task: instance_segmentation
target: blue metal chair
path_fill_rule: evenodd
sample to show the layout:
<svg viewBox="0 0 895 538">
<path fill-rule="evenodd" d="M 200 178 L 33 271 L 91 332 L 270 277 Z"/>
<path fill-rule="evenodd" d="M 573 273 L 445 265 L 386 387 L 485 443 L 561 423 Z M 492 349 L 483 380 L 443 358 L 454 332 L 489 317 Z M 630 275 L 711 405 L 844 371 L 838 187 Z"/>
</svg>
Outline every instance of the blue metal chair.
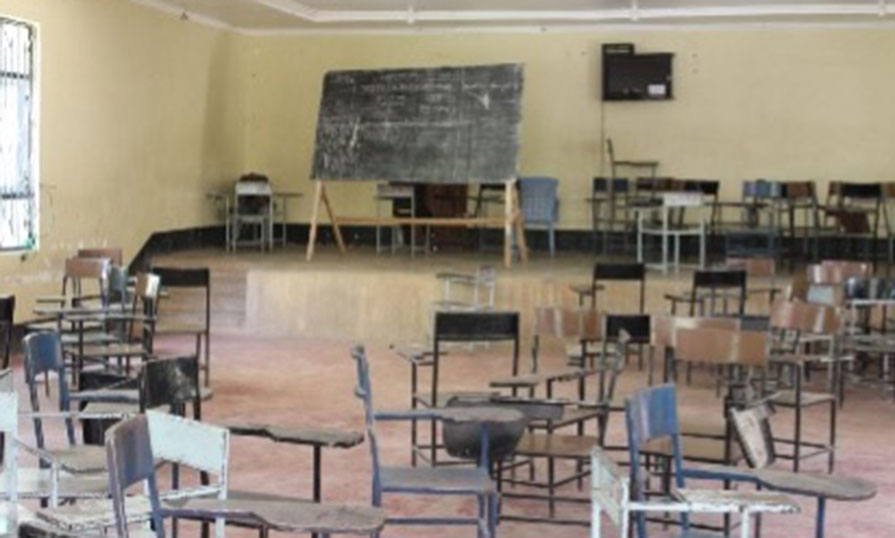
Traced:
<svg viewBox="0 0 895 538">
<path fill-rule="evenodd" d="M 373 409 L 369 368 L 364 348 L 358 345 L 350 352 L 357 366 L 357 385 L 354 394 L 364 402 L 367 440 L 370 448 L 373 474 L 372 487 L 372 498 L 374 507 L 381 507 L 383 494 L 392 493 L 423 495 L 450 495 L 475 496 L 478 502 L 478 513 L 476 518 L 421 517 L 417 518 L 388 518 L 387 523 L 405 525 L 477 525 L 478 536 L 492 538 L 496 535 L 498 496 L 497 488 L 489 473 L 488 450 L 487 437 L 484 426 L 480 447 L 482 455 L 478 464 L 475 468 L 461 467 L 424 468 L 420 467 L 381 467 L 374 424 L 378 420 L 411 420 L 415 418 L 439 419 L 438 410 L 419 410 L 402 413 L 374 413 Z"/>
<path fill-rule="evenodd" d="M 558 180 L 550 177 L 526 177 L 519 179 L 520 204 L 526 230 L 532 227 L 545 227 L 547 232 L 549 248 L 551 257 L 555 255 L 555 224 L 558 219 Z"/>
</svg>

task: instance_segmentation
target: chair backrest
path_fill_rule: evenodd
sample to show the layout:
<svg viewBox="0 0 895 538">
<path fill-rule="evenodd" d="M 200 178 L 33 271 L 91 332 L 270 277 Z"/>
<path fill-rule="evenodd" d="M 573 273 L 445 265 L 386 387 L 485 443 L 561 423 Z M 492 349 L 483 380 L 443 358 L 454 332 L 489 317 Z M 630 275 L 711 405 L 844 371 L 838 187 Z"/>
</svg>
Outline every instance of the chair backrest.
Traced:
<svg viewBox="0 0 895 538">
<path fill-rule="evenodd" d="M 739 330 L 741 324 L 739 319 L 728 317 L 692 317 L 670 316 L 658 316 L 651 322 L 652 328 L 651 344 L 657 347 L 676 347 L 677 332 L 681 330 L 690 329 L 705 328 L 727 330 Z"/>
<path fill-rule="evenodd" d="M 821 335 L 836 335 L 843 327 L 842 313 L 836 308 L 830 306 L 799 301 L 791 301 L 779 300 L 773 305 L 770 318 L 770 325 L 772 329 L 793 331 Z"/>
<path fill-rule="evenodd" d="M 851 300 L 857 299 L 874 300 L 878 300 L 882 299 L 887 300 L 895 299 L 895 279 L 887 278 L 857 278 L 853 277 L 846 280 L 844 287 L 844 298 Z"/>
<path fill-rule="evenodd" d="M 591 463 L 592 501 L 596 511 L 593 523 L 597 527 L 596 537 L 602 536 L 599 519 L 602 513 L 606 514 L 615 527 L 620 529 L 619 537 L 628 537 L 630 490 L 630 478 L 624 474 L 617 464 L 611 460 L 605 451 L 595 447 L 592 453 Z"/>
<path fill-rule="evenodd" d="M 807 269 L 807 276 L 809 283 L 816 284 L 840 284 L 844 282 L 849 278 L 866 278 L 872 276 L 872 265 L 868 263 L 843 260 L 825 260 L 818 264 L 809 265 Z"/>
<path fill-rule="evenodd" d="M 546 177 L 524 177 L 519 179 L 520 204 L 525 223 L 544 224 L 551 224 L 556 222 L 558 215 L 558 179 Z"/>
<path fill-rule="evenodd" d="M 206 267 L 188 268 L 153 266 L 150 272 L 156 275 L 160 278 L 160 285 L 161 289 L 175 288 L 187 288 L 202 289 L 204 292 L 205 306 L 204 313 L 204 321 L 206 329 L 210 325 L 211 308 L 210 269 Z"/>
<path fill-rule="evenodd" d="M 610 137 L 606 137 L 606 149 L 609 159 L 611 166 L 614 167 L 615 165 L 615 154 L 613 141 Z M 614 170 L 613 171 L 613 175 L 615 175 Z"/>
<path fill-rule="evenodd" d="M 142 411 L 162 406 L 169 406 L 175 414 L 184 415 L 186 403 L 193 403 L 195 416 L 199 416 L 200 397 L 199 390 L 199 358 L 195 355 L 181 357 L 159 358 L 146 361 L 142 366 L 140 376 L 140 406 Z"/>
<path fill-rule="evenodd" d="M 351 356 L 356 365 L 357 379 L 355 390 L 355 396 L 363 402 L 364 407 L 366 431 L 366 438 L 371 454 L 373 476 L 372 485 L 372 505 L 381 506 L 381 472 L 377 440 L 374 425 L 374 414 L 372 400 L 372 394 L 369 367 L 364 347 L 356 344 L 351 351 Z"/>
<path fill-rule="evenodd" d="M 133 418 L 117 423 L 107 432 L 106 443 L 106 453 L 109 478 L 109 487 L 114 506 L 117 534 L 119 538 L 129 538 L 128 521 L 125 505 L 126 493 L 128 488 L 137 483 L 145 483 L 151 507 L 151 519 L 156 538 L 164 538 L 165 534 L 162 521 L 149 423 L 148 415 L 139 415 Z"/>
<path fill-rule="evenodd" d="M 140 273 L 136 279 L 131 307 L 132 314 L 141 314 L 150 318 L 146 321 L 135 321 L 130 323 L 129 334 L 132 338 L 140 338 L 148 352 L 152 352 L 155 324 L 155 317 L 158 313 L 160 282 L 160 277 L 152 273 Z"/>
<path fill-rule="evenodd" d="M 539 372 L 539 355 L 543 337 L 581 344 L 583 351 L 588 342 L 595 342 L 601 340 L 603 336 L 603 323 L 601 314 L 594 309 L 584 308 L 550 307 L 539 307 L 535 309 L 532 354 L 532 372 Z"/>
<path fill-rule="evenodd" d="M 42 374 L 55 374 L 58 382 L 59 411 L 70 411 L 70 401 L 68 385 L 64 367 L 62 346 L 59 332 L 41 331 L 27 335 L 23 340 L 23 345 L 25 361 L 25 374 L 29 389 L 32 411 L 36 413 L 40 411 L 38 377 Z M 42 426 L 42 419 L 34 418 L 35 443 L 38 448 L 45 448 Z M 74 424 L 71 418 L 65 418 L 66 429 L 69 445 L 75 445 L 75 435 Z"/>
<path fill-rule="evenodd" d="M 109 258 L 90 258 L 72 257 L 65 260 L 65 265 L 62 289 L 62 295 L 68 296 L 70 286 L 71 297 L 76 298 L 84 294 L 84 282 L 93 280 L 97 283 L 97 290 L 105 304 L 108 291 L 108 275 L 111 264 Z"/>
<path fill-rule="evenodd" d="M 118 303 L 125 309 L 128 295 L 129 273 L 126 267 L 118 265 L 111 265 L 109 269 L 107 286 L 108 290 L 108 300 L 109 304 Z"/>
<path fill-rule="evenodd" d="M 737 308 L 738 315 L 745 315 L 747 272 L 741 269 L 722 269 L 720 270 L 698 270 L 694 272 L 691 291 L 691 312 L 694 307 L 696 297 L 700 289 L 708 289 L 710 293 L 710 314 L 715 314 L 715 291 L 735 289 L 739 292 Z"/>
<path fill-rule="evenodd" d="M 595 263 L 593 270 L 592 277 L 594 294 L 599 281 L 636 281 L 640 283 L 639 290 L 639 312 L 644 312 L 645 304 L 645 282 L 646 272 L 644 263 Z"/>
<path fill-rule="evenodd" d="M 842 182 L 839 187 L 839 196 L 843 199 L 850 199 L 851 201 L 878 202 L 882 199 L 882 188 L 880 183 L 864 183 Z"/>
<path fill-rule="evenodd" d="M 615 194 L 626 194 L 629 192 L 630 184 L 628 178 L 616 178 L 594 177 L 592 181 L 592 195 L 595 197 L 610 192 L 610 187 Z"/>
<path fill-rule="evenodd" d="M 230 433 L 228 429 L 162 412 L 148 410 L 145 415 L 148 420 L 153 456 L 156 460 L 161 460 L 169 463 L 183 465 L 198 471 L 207 473 L 216 477 L 216 483 L 196 489 L 182 489 L 167 495 L 171 497 L 179 497 L 194 496 L 200 493 L 213 494 L 222 499 L 226 497 L 227 492 Z"/>
<path fill-rule="evenodd" d="M 776 276 L 776 262 L 774 258 L 770 257 L 748 257 L 744 258 L 736 257 L 727 257 L 724 264 L 727 269 L 740 270 L 745 271 L 747 278 L 765 278 L 774 279 Z"/>
<path fill-rule="evenodd" d="M 765 368 L 767 362 L 769 347 L 767 332 L 730 330 L 707 328 L 679 329 L 676 336 L 675 359 L 696 363 Z"/>
<path fill-rule="evenodd" d="M 783 183 L 783 195 L 789 200 L 794 201 L 809 202 L 813 204 L 816 203 L 816 198 L 815 185 L 813 181 L 789 181 Z"/>
<path fill-rule="evenodd" d="M 756 201 L 764 199 L 779 198 L 782 194 L 782 184 L 777 181 L 772 181 L 764 179 L 751 180 L 743 181 L 742 188 L 742 197 L 745 202 L 751 200 Z"/>
<path fill-rule="evenodd" d="M 440 311 L 435 313 L 435 323 L 434 338 L 436 343 L 446 342 L 518 341 L 519 329 L 519 312 L 454 312 Z"/>
<path fill-rule="evenodd" d="M 730 419 L 739 440 L 742 451 L 750 467 L 760 469 L 773 465 L 777 458 L 770 423 L 770 418 L 773 414 L 773 410 L 768 403 L 760 403 L 743 409 L 732 408 L 728 411 Z"/>
<path fill-rule="evenodd" d="M 646 501 L 644 486 L 645 476 L 641 467 L 641 447 L 652 439 L 670 438 L 674 481 L 673 487 L 684 488 L 680 431 L 677 413 L 676 393 L 674 385 L 662 385 L 641 390 L 625 401 L 625 413 L 628 436 L 628 444 L 630 467 L 630 481 L 633 501 Z M 646 538 L 646 521 L 643 513 L 638 513 L 637 518 L 638 538 Z M 687 526 L 686 517 L 682 515 L 681 522 L 683 526 Z"/>
<path fill-rule="evenodd" d="M 0 364 L 0 368 L 5 369 L 9 367 L 12 342 L 15 319 L 15 304 L 16 300 L 14 295 L 7 295 L 5 296 L 0 296 L 0 331 L 4 340 L 3 349 L 2 364 Z"/>
<path fill-rule="evenodd" d="M 106 258 L 110 260 L 111 265 L 116 266 L 123 266 L 123 253 L 121 248 L 80 248 L 77 252 L 77 257 L 82 258 Z"/>
</svg>

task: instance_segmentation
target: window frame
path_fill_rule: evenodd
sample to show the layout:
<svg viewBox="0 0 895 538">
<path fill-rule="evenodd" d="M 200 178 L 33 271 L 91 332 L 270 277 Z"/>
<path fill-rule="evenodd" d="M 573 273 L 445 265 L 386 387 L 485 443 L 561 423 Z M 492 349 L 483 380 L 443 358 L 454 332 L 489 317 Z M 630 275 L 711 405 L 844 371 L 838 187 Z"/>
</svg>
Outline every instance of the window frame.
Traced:
<svg viewBox="0 0 895 538">
<path fill-rule="evenodd" d="M 28 42 L 30 49 L 28 56 L 30 63 L 30 94 L 31 100 L 28 112 L 29 123 L 28 134 L 28 163 L 30 174 L 26 190 L 5 195 L 0 194 L 0 200 L 30 200 L 30 237 L 25 236 L 18 244 L 9 246 L 0 246 L 0 254 L 18 254 L 38 251 L 40 246 L 40 225 L 41 207 L 40 192 L 40 105 L 41 101 L 40 88 L 40 49 L 39 28 L 37 23 L 0 13 L 0 26 L 9 24 L 26 27 L 28 34 Z M 0 79 L 16 77 L 0 73 Z"/>
</svg>

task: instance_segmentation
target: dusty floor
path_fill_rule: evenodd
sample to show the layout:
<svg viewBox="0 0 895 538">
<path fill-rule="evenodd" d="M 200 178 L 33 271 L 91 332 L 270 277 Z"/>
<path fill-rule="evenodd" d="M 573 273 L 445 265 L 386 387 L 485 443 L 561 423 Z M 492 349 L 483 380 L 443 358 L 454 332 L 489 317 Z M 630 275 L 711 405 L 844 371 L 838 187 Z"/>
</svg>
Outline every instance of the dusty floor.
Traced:
<svg viewBox="0 0 895 538">
<path fill-rule="evenodd" d="M 350 343 L 281 338 L 264 339 L 241 333 L 218 333 L 213 336 L 214 357 L 212 379 L 215 395 L 203 410 L 208 421 L 242 419 L 292 425 L 315 425 L 336 428 L 362 429 L 362 403 L 353 396 L 354 368 L 348 353 Z M 837 472 L 873 480 L 880 486 L 877 498 L 861 503 L 829 503 L 827 537 L 874 537 L 895 536 L 895 458 L 895 404 L 876 390 L 850 388 L 845 409 L 840 415 Z M 280 445 L 264 440 L 234 438 L 231 450 L 231 483 L 233 488 L 310 497 L 312 452 L 308 447 Z M 370 503 L 370 455 L 366 444 L 347 450 L 332 449 L 324 453 L 324 496 L 328 501 Z M 496 347 L 471 353 L 458 349 L 445 361 L 443 388 L 483 388 L 489 377 L 509 372 L 509 359 L 506 351 Z M 409 369 L 406 363 L 383 346 L 368 348 L 372 368 L 374 399 L 377 408 L 405 408 L 409 397 Z M 472 514 L 474 502 L 455 499 L 396 496 L 386 497 L 386 510 L 394 515 Z M 679 388 L 680 415 L 714 418 L 721 410 L 708 377 L 696 375 L 693 385 Z M 800 537 L 813 535 L 814 504 L 810 499 L 801 498 L 802 515 L 764 518 L 763 535 L 767 537 Z M 377 429 L 384 462 L 391 465 L 408 464 L 409 428 L 400 424 L 385 424 Z M 500 524 L 500 536 L 525 537 L 586 537 L 584 528 L 506 523 Z M 406 528 L 387 528 L 384 536 L 475 536 L 471 528 Z M 646 384 L 646 376 L 632 365 L 620 378 L 620 393 L 627 394 Z M 826 424 L 825 410 L 810 410 L 806 424 L 809 435 L 823 436 Z M 503 509 L 514 512 L 543 513 L 543 505 L 508 501 Z M 774 419 L 778 435 L 792 426 L 792 416 L 782 412 Z M 620 416 L 612 416 L 611 437 L 619 441 L 625 436 Z M 587 518 L 587 509 L 581 505 L 563 512 Z M 544 368 L 561 365 L 559 354 L 544 359 Z M 189 347 L 187 342 L 169 341 L 161 345 L 165 348 Z M 254 536 L 240 529 L 228 529 L 228 536 Z M 33 439 L 30 424 L 21 425 L 24 439 Z M 822 469 L 821 460 L 807 462 L 808 469 Z M 16 383 L 23 389 L 24 381 L 20 367 L 16 374 Z M 27 407 L 25 391 L 21 389 L 22 405 Z M 664 534 L 657 527 L 653 535 Z"/>
</svg>

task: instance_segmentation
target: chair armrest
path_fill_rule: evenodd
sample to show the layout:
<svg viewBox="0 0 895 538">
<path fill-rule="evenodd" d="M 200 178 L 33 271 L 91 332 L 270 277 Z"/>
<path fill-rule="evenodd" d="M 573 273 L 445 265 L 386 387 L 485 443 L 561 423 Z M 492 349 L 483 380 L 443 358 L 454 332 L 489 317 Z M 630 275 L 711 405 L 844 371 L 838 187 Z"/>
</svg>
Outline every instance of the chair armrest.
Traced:
<svg viewBox="0 0 895 538">
<path fill-rule="evenodd" d="M 705 465 L 698 467 L 686 467 L 681 470 L 683 478 L 702 480 L 728 480 L 736 482 L 758 483 L 759 481 L 756 475 L 751 469 L 718 465 Z"/>
<path fill-rule="evenodd" d="M 378 421 L 411 420 L 441 420 L 447 422 L 512 422 L 525 418 L 519 411 L 494 407 L 459 407 L 443 408 L 417 409 L 390 411 L 380 411 L 374 413 L 374 418 Z"/>
<path fill-rule="evenodd" d="M 430 366 L 435 363 L 432 358 L 435 352 L 430 348 L 421 344 L 392 344 L 390 347 L 398 356 L 414 366 Z M 441 355 L 445 355 L 447 352 L 440 352 Z"/>
<path fill-rule="evenodd" d="M 139 403 L 139 391 L 136 389 L 115 389 L 114 386 L 103 389 L 95 390 L 88 390 L 70 393 L 70 397 L 71 401 L 86 402 L 130 403 Z M 121 384 L 129 382 L 122 380 Z"/>
<path fill-rule="evenodd" d="M 797 503 L 787 495 L 768 491 L 753 491 L 702 489 L 681 489 L 673 492 L 673 496 L 690 507 L 689 511 L 695 512 L 738 513 L 746 514 L 755 513 L 798 513 L 800 509 Z"/>
</svg>

